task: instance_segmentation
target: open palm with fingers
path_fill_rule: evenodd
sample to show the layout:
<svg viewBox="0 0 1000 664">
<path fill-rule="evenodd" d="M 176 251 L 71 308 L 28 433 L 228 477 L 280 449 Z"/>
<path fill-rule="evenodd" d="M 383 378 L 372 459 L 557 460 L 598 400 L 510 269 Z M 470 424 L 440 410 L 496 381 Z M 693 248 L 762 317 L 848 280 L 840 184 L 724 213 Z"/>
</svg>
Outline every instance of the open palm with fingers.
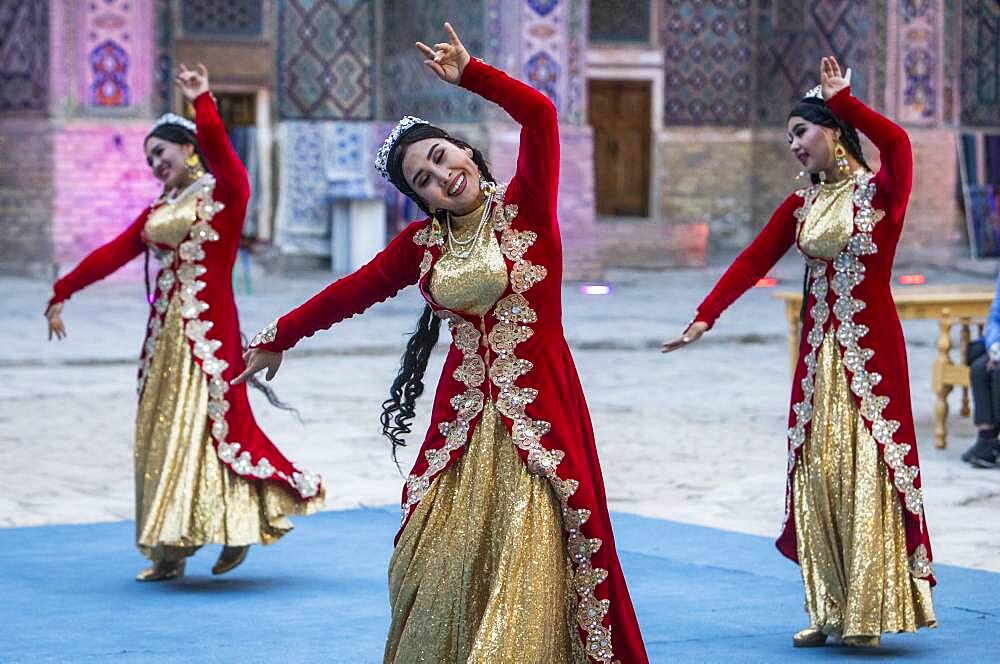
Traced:
<svg viewBox="0 0 1000 664">
<path fill-rule="evenodd" d="M 416 42 L 417 47 L 425 58 L 424 64 L 436 74 L 440 79 L 453 84 L 458 84 L 462 74 L 471 57 L 459 38 L 456 32 L 449 22 L 444 22 L 444 28 L 448 36 L 448 42 L 436 43 L 433 49 L 422 42 Z"/>
<path fill-rule="evenodd" d="M 850 86 L 851 76 L 851 71 L 849 67 L 846 72 L 842 72 L 840 66 L 835 57 L 831 56 L 821 58 L 820 71 L 821 88 L 824 101 L 828 101 L 835 95 L 842 90 Z"/>
</svg>

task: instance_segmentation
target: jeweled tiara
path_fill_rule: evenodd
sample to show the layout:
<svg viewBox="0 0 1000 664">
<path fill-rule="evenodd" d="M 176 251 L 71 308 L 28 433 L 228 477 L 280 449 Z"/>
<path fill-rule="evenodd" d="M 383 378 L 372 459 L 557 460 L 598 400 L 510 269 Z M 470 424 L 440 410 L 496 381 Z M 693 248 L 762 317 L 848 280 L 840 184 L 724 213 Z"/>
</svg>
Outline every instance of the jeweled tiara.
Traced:
<svg viewBox="0 0 1000 664">
<path fill-rule="evenodd" d="M 414 126 L 422 124 L 431 124 L 426 121 L 418 117 L 408 115 L 403 117 L 395 126 L 383 143 L 378 151 L 374 162 L 377 169 L 384 178 L 389 179 L 387 164 L 390 152 L 395 144 L 404 132 Z"/>
<path fill-rule="evenodd" d="M 165 113 L 158 118 L 151 129 L 151 131 L 163 125 L 170 124 L 178 125 L 196 134 L 196 125 L 191 121 L 181 116 L 171 113 Z"/>
</svg>

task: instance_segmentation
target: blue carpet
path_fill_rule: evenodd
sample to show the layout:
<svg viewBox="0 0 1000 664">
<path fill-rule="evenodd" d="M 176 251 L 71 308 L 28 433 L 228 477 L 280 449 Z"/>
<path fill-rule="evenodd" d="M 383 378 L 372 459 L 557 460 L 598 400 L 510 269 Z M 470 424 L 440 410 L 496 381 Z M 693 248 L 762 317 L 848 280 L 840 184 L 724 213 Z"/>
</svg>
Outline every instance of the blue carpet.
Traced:
<svg viewBox="0 0 1000 664">
<path fill-rule="evenodd" d="M 141 585 L 131 578 L 145 563 L 132 547 L 133 525 L 129 522 L 76 526 L 0 529 L 0 662 L 323 662 L 356 664 L 380 662 L 387 622 L 386 569 L 399 512 L 394 508 L 326 512 L 297 520 L 296 530 L 275 546 L 254 549 L 243 567 L 222 578 L 208 573 L 219 547 L 211 547 L 188 562 L 188 576 L 177 582 Z M 617 513 L 614 519 L 621 556 L 652 662 L 788 662 L 840 661 L 975 662 L 996 661 L 1000 635 L 1000 574 L 939 565 L 936 607 L 942 627 L 912 635 L 886 636 L 880 651 L 870 652 L 839 648 L 792 650 L 789 636 L 805 623 L 798 568 L 778 555 L 769 539 Z"/>
</svg>

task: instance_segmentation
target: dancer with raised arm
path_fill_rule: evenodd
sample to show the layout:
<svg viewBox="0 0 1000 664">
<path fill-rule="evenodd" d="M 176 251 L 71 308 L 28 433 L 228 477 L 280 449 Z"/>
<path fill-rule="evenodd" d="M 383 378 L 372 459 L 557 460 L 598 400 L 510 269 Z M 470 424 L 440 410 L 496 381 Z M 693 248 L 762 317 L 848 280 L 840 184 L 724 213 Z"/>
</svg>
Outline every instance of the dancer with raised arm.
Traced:
<svg viewBox="0 0 1000 664">
<path fill-rule="evenodd" d="M 415 283 L 428 303 L 403 357 L 401 369 L 384 404 L 383 426 L 395 449 L 409 429 L 416 398 L 424 391 L 423 374 L 442 319 L 447 322 L 453 340 L 437 387 L 429 430 L 402 492 L 402 520 L 389 570 L 392 619 L 384 655 L 385 663 L 514 662 L 544 664 L 591 661 L 642 664 L 648 660 L 616 552 L 588 409 L 561 325 L 561 243 L 556 215 L 559 163 L 557 111 L 543 94 L 470 56 L 448 23 L 449 41 L 430 47 L 417 43 L 427 67 L 440 78 L 501 105 L 522 127 L 516 174 L 507 187 L 496 183 L 481 152 L 417 117 L 405 117 L 390 134 L 375 159 L 379 171 L 430 216 L 407 227 L 367 265 L 335 283 L 264 330 L 252 341 L 243 378 L 266 368 L 269 379 L 279 367 L 283 353 L 301 339 L 358 313 Z"/>
<path fill-rule="evenodd" d="M 898 126 L 867 107 L 850 93 L 850 69 L 843 75 L 835 58 L 823 58 L 820 69 L 822 84 L 793 107 L 787 120 L 787 136 L 791 151 L 811 177 L 813 185 L 789 195 L 751 245 L 735 261 L 698 309 L 693 322 L 681 337 L 664 343 L 664 351 L 673 351 L 700 339 L 724 310 L 759 280 L 795 244 L 807 261 L 803 331 L 793 385 L 788 434 L 788 461 L 785 521 L 776 547 L 801 567 L 809 626 L 793 636 L 795 647 L 822 646 L 830 635 L 852 646 L 878 646 L 882 632 L 910 632 L 937 625 L 930 592 L 934 582 L 929 535 L 925 522 L 903 334 L 889 288 L 892 264 L 911 188 L 912 158 L 908 135 Z M 873 175 L 862 154 L 857 130 L 868 136 L 881 153 L 881 169 Z"/>
<path fill-rule="evenodd" d="M 146 159 L 155 177 L 164 184 L 163 195 L 142 212 L 119 236 L 92 252 L 75 269 L 57 281 L 47 311 L 50 337 L 64 338 L 63 304 L 74 293 L 116 271 L 145 250 L 154 253 L 160 265 L 140 359 L 135 449 L 136 535 L 138 550 L 154 564 L 137 575 L 138 581 L 159 581 L 183 576 L 185 560 L 204 544 L 225 545 L 212 573 L 225 574 L 243 562 L 250 545 L 273 543 L 292 528 L 287 515 L 312 513 L 322 504 L 323 492 L 318 476 L 295 467 L 260 430 L 251 412 L 244 385 L 230 387 L 228 380 L 242 371 L 240 329 L 232 286 L 232 268 L 236 257 L 250 189 L 247 174 L 230 143 L 209 88 L 208 72 L 201 64 L 195 72 L 181 65 L 176 83 L 196 110 L 196 123 L 170 113 L 160 117 L 144 141 Z M 265 387 L 271 403 L 279 403 Z"/>
</svg>

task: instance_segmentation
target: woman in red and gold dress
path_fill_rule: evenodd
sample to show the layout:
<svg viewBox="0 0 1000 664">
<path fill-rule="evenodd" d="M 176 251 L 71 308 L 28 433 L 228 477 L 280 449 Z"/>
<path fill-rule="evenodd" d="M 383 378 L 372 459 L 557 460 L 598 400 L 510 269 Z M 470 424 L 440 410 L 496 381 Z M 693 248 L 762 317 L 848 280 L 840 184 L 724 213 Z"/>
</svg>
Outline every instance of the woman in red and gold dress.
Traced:
<svg viewBox="0 0 1000 664">
<path fill-rule="evenodd" d="M 507 187 L 495 184 L 481 152 L 417 118 L 405 117 L 387 138 L 375 161 L 380 172 L 431 216 L 409 226 L 367 265 L 335 283 L 261 332 L 250 345 L 245 376 L 265 368 L 273 376 L 285 349 L 415 283 L 428 303 L 384 407 L 383 426 L 396 446 L 407 431 L 440 320 L 446 321 L 453 338 L 434 400 L 431 425 L 402 493 L 402 520 L 388 574 L 392 619 L 384 655 L 385 662 L 646 663 L 647 657 L 616 552 L 588 409 L 561 326 L 561 245 L 556 213 L 559 160 L 558 120 L 554 106 L 543 94 L 470 56 L 447 23 L 449 41 L 431 48 L 419 43 L 426 65 L 438 76 L 500 105 L 522 126 L 516 174 Z"/>
<path fill-rule="evenodd" d="M 146 157 L 155 177 L 164 183 L 164 194 L 140 214 L 119 236 L 91 253 L 75 269 L 56 282 L 47 312 L 50 338 L 65 336 L 62 305 L 73 293 L 109 275 L 146 250 L 152 251 L 161 264 L 140 359 L 135 451 L 137 548 L 154 564 L 136 577 L 142 582 L 181 577 L 186 559 L 205 543 L 225 545 L 212 573 L 224 573 L 242 563 L 251 544 L 270 544 L 292 529 L 286 515 L 312 513 L 322 504 L 323 490 L 318 476 L 296 468 L 259 429 L 250 410 L 245 385 L 230 386 L 228 380 L 243 370 L 240 331 L 231 278 L 250 190 L 247 174 L 231 145 L 209 89 L 207 70 L 191 71 L 182 66 L 176 82 L 196 110 L 196 124 L 170 113 L 160 118 L 145 140 Z"/>
<path fill-rule="evenodd" d="M 811 177 L 813 185 L 792 194 L 781 204 L 754 242 L 738 257 L 703 303 L 683 336 L 664 344 L 667 352 L 696 341 L 736 299 L 761 278 L 793 244 L 806 259 L 806 298 L 797 368 L 794 375 L 788 434 L 788 463 L 785 522 L 776 544 L 781 553 L 800 564 L 810 625 L 793 637 L 794 646 L 821 646 L 831 635 L 849 645 L 878 646 L 882 632 L 910 632 L 936 625 L 930 587 L 935 583 L 922 496 L 903 335 L 890 292 L 891 267 L 911 189 L 912 157 L 907 133 L 851 96 L 849 69 L 844 76 L 834 57 L 821 60 L 821 85 L 792 109 L 787 124 L 789 146 Z M 866 134 L 880 151 L 881 169 L 874 175 L 864 161 L 857 130 Z"/>
</svg>

